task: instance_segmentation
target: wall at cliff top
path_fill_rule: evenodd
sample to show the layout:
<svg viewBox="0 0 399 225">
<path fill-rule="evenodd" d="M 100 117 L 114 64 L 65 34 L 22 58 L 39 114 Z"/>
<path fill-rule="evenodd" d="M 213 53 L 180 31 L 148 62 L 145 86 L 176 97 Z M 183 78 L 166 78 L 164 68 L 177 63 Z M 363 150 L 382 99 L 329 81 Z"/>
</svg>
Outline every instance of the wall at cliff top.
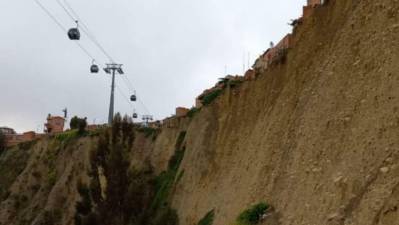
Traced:
<svg viewBox="0 0 399 225">
<path fill-rule="evenodd" d="M 132 167 L 144 167 L 149 161 L 157 174 L 167 169 L 169 160 L 176 150 L 176 141 L 182 131 L 186 131 L 183 147 L 185 152 L 178 174 L 183 174 L 173 189 L 170 199 L 171 205 L 178 213 L 180 225 L 194 225 L 210 210 L 215 209 L 214 225 L 234 224 L 236 217 L 250 205 L 263 201 L 273 206 L 275 213 L 263 224 L 286 225 L 354 224 L 363 225 L 396 225 L 399 220 L 399 66 L 399 1 L 393 0 L 330 0 L 327 5 L 317 8 L 312 16 L 304 21 L 293 37 L 294 45 L 288 53 L 286 62 L 258 75 L 255 80 L 245 82 L 234 88 L 227 88 L 217 99 L 190 118 L 181 118 L 171 127 L 165 127 L 156 134 L 137 133 L 134 142 L 129 159 Z M 75 204 L 80 198 L 76 189 L 77 179 L 88 180 L 89 156 L 97 137 L 85 137 L 61 146 L 59 142 L 54 148 L 54 140 L 44 140 L 30 146 L 21 146 L 0 155 L 0 190 L 3 196 L 0 205 L 0 224 L 21 224 L 25 221 L 39 221 L 45 212 L 55 213 L 56 208 L 64 209 L 57 224 L 74 224 Z"/>
</svg>

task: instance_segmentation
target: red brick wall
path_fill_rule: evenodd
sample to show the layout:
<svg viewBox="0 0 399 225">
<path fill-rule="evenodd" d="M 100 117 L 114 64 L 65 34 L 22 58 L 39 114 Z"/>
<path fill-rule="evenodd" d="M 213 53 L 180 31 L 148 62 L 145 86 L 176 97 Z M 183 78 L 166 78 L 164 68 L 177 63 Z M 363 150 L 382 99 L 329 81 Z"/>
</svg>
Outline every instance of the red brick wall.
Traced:
<svg viewBox="0 0 399 225">
<path fill-rule="evenodd" d="M 56 116 L 57 117 L 51 117 L 47 118 L 47 123 L 45 125 L 47 128 L 47 130 L 50 130 L 50 133 L 59 133 L 63 132 L 64 128 L 64 118 Z"/>
<path fill-rule="evenodd" d="M 30 141 L 34 140 L 36 136 L 35 132 L 31 131 L 29 132 L 27 132 L 23 133 L 23 137 L 24 141 Z"/>
<path fill-rule="evenodd" d="M 304 6 L 303 9 L 303 18 L 307 18 L 313 13 L 314 7 L 312 6 Z"/>
</svg>

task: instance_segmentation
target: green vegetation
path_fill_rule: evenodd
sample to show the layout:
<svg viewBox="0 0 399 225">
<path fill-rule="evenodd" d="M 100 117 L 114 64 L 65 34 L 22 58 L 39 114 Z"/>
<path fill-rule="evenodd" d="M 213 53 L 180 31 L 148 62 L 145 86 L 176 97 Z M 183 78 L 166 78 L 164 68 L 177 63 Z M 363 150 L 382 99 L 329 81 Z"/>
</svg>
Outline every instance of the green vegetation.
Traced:
<svg viewBox="0 0 399 225">
<path fill-rule="evenodd" d="M 48 182 L 49 187 L 53 187 L 55 184 L 57 180 L 57 173 L 54 167 L 51 167 L 48 172 L 47 182 Z"/>
<path fill-rule="evenodd" d="M 176 175 L 184 154 L 184 149 L 181 148 L 186 132 L 181 132 L 176 142 L 176 151 L 174 155 L 170 160 L 168 170 L 155 177 L 150 165 L 145 168 L 140 170 L 132 169 L 130 162 L 130 151 L 134 151 L 132 144 L 134 141 L 136 128 L 130 120 L 126 118 L 121 119 L 119 114 L 114 119 L 113 126 L 100 134 L 97 145 L 90 155 L 91 168 L 89 172 L 90 180 L 89 184 L 78 183 L 77 188 L 81 198 L 76 204 L 75 225 L 110 224 L 121 224 L 138 225 L 142 224 L 155 225 L 178 225 L 178 217 L 176 211 L 169 206 L 168 200 L 175 181 Z M 107 183 L 105 190 L 101 190 L 99 168 L 102 168 L 102 174 L 106 177 Z M 157 130 L 153 129 L 141 129 L 142 132 L 148 132 L 150 136 Z"/>
<path fill-rule="evenodd" d="M 187 115 L 189 118 L 193 118 L 195 115 L 196 114 L 200 111 L 200 109 L 195 107 L 194 107 L 192 108 L 191 108 L 187 114 Z"/>
<path fill-rule="evenodd" d="M 0 184 L 1 182 L 0 189 L 0 199 L 6 199 L 9 195 L 8 190 L 10 186 L 21 173 L 25 167 L 29 158 L 30 152 L 28 151 L 21 151 L 15 148 L 7 151 L 0 155 Z"/>
<path fill-rule="evenodd" d="M 212 225 L 214 220 L 215 213 L 214 210 L 209 211 L 200 221 L 199 221 L 197 225 Z"/>
<path fill-rule="evenodd" d="M 77 189 L 82 199 L 78 202 L 76 204 L 76 210 L 79 215 L 87 216 L 90 212 L 92 208 L 92 204 L 90 195 L 90 191 L 89 188 L 80 181 L 79 181 L 77 185 Z"/>
<path fill-rule="evenodd" d="M 201 99 L 204 106 L 211 104 L 222 92 L 224 90 L 218 89 L 215 90 L 203 96 L 202 99 Z"/>
<path fill-rule="evenodd" d="M 75 116 L 71 119 L 70 124 L 70 128 L 73 130 L 78 130 L 79 135 L 80 134 L 84 134 L 86 130 L 87 124 L 87 118 L 80 118 L 76 116 Z"/>
<path fill-rule="evenodd" d="M 78 132 L 77 130 L 71 130 L 69 131 L 68 131 L 58 134 L 55 136 L 55 140 L 60 141 L 58 142 L 68 143 L 72 140 L 78 137 L 79 137 Z"/>
<path fill-rule="evenodd" d="M 25 150 L 26 151 L 31 149 L 37 142 L 37 140 L 31 140 L 33 141 L 29 141 L 23 142 L 18 144 L 18 148 L 21 150 Z"/>
<path fill-rule="evenodd" d="M 181 170 L 176 179 L 176 180 L 175 184 L 179 183 L 183 176 L 185 171 L 183 170 Z"/>
<path fill-rule="evenodd" d="M 176 142 L 175 151 L 174 155 L 171 158 L 168 163 L 168 170 L 161 173 L 156 179 L 156 194 L 152 203 L 151 208 L 155 210 L 155 209 L 159 209 L 162 205 L 167 204 L 168 197 L 173 186 L 179 168 L 185 152 L 184 148 L 182 148 L 182 144 L 186 135 L 186 131 L 182 131 L 179 135 Z"/>
<path fill-rule="evenodd" d="M 0 154 L 1 156 L 2 152 L 4 152 L 6 148 L 6 137 L 1 131 L 0 133 Z"/>
<path fill-rule="evenodd" d="M 228 84 L 231 88 L 233 88 L 237 87 L 241 84 L 242 84 L 243 81 L 241 80 L 230 80 Z"/>
<path fill-rule="evenodd" d="M 157 134 L 157 132 L 158 130 L 154 128 L 148 127 L 142 127 L 138 129 L 138 131 L 144 133 L 146 138 L 147 138 L 155 134 Z"/>
<path fill-rule="evenodd" d="M 248 209 L 241 213 L 236 220 L 237 224 L 238 225 L 256 225 L 260 220 L 263 214 L 269 209 L 269 205 L 263 202 L 257 204 L 252 206 Z"/>
</svg>

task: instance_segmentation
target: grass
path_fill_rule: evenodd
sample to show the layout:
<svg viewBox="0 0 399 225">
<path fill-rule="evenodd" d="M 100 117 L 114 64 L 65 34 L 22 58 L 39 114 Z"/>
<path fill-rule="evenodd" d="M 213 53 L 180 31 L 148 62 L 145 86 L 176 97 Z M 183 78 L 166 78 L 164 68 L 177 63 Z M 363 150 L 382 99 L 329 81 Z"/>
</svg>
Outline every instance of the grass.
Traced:
<svg viewBox="0 0 399 225">
<path fill-rule="evenodd" d="M 55 140 L 62 142 L 67 143 L 72 140 L 78 137 L 79 136 L 78 131 L 79 130 L 72 130 L 68 131 L 58 134 L 55 136 Z"/>
<path fill-rule="evenodd" d="M 265 214 L 265 213 L 269 207 L 269 205 L 263 202 L 257 204 L 252 206 L 248 209 L 242 212 L 236 219 L 237 225 L 256 225 L 260 220 L 263 214 Z"/>
<path fill-rule="evenodd" d="M 181 170 L 179 174 L 177 176 L 175 184 L 179 183 L 179 182 L 182 178 L 184 174 L 185 171 L 183 170 Z"/>
<path fill-rule="evenodd" d="M 212 225 L 214 220 L 215 213 L 214 210 L 212 210 L 208 212 L 197 224 L 198 225 Z"/>
<path fill-rule="evenodd" d="M 156 193 L 153 201 L 150 207 L 154 210 L 158 209 L 162 206 L 166 204 L 169 197 L 170 192 L 174 184 L 177 174 L 179 168 L 184 156 L 185 151 L 182 147 L 183 142 L 187 131 L 182 131 L 179 135 L 176 142 L 176 149 L 174 154 L 169 161 L 168 166 L 168 170 L 161 173 L 156 179 Z"/>
</svg>

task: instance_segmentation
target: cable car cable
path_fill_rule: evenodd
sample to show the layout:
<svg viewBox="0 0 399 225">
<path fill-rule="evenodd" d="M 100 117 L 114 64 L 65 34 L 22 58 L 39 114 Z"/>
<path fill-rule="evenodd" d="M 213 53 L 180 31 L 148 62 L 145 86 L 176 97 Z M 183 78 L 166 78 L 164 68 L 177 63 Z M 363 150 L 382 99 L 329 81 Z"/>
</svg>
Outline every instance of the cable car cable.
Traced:
<svg viewBox="0 0 399 225">
<path fill-rule="evenodd" d="M 123 79 L 122 79 L 125 83 L 125 84 L 129 90 L 131 88 L 134 90 L 132 91 L 136 91 L 137 93 L 137 91 L 134 87 L 132 83 L 130 81 L 126 76 L 122 76 Z M 138 100 L 145 110 L 147 114 L 151 114 L 147 107 L 146 106 L 140 98 L 138 98 Z M 130 84 L 130 88 L 128 87 Z"/>
<path fill-rule="evenodd" d="M 112 58 L 105 50 L 95 37 L 90 31 L 88 27 L 84 22 L 79 16 L 78 14 L 67 1 L 68 0 L 63 0 L 65 6 L 62 4 L 60 0 L 57 0 L 58 4 L 60 5 L 73 21 L 78 20 L 83 26 L 82 30 L 99 48 L 111 61 L 115 61 Z M 123 76 L 125 84 L 127 84 L 127 88 L 130 89 L 130 88 L 134 91 L 135 89 L 131 82 L 127 77 Z M 139 98 L 138 100 L 148 114 L 150 114 L 149 110 L 148 109 L 144 103 Z M 64 7 L 66 6 L 67 8 Z M 126 99 L 126 94 L 125 97 Z"/>
<path fill-rule="evenodd" d="M 66 33 L 68 31 L 56 18 L 44 5 L 37 0 L 34 0 L 39 7 L 57 24 L 62 31 Z M 83 47 L 79 42 L 75 42 L 78 46 L 90 59 L 95 60 L 95 58 L 90 54 L 88 50 Z"/>
<path fill-rule="evenodd" d="M 69 16 L 71 20 L 76 21 L 76 20 L 80 22 L 83 26 L 82 25 L 81 29 L 89 38 L 103 53 L 112 63 L 115 62 L 113 59 L 104 48 L 97 40 L 90 30 L 89 31 L 88 27 L 79 16 L 76 12 L 66 0 L 64 0 L 65 7 L 60 0 L 57 0 L 57 2 Z M 70 11 L 67 10 L 69 9 Z"/>
<path fill-rule="evenodd" d="M 66 32 L 68 31 L 56 18 L 46 7 L 37 0 L 34 0 L 37 5 L 57 24 L 62 31 Z M 82 51 L 91 59 L 97 61 L 89 52 L 86 48 L 83 47 L 80 43 L 75 41 L 75 42 Z M 112 59 L 102 46 L 97 42 L 97 44 L 96 44 L 111 61 L 113 61 Z M 134 91 L 135 89 L 130 81 L 126 76 L 124 80 L 125 84 L 130 85 L 130 89 L 131 87 Z M 148 114 L 150 114 L 149 110 L 148 109 L 141 99 L 139 98 L 138 100 Z M 92 39 L 90 34 L 88 34 L 89 32 L 86 33 L 87 26 L 85 25 L 84 25 L 86 29 L 82 29 L 89 37 L 91 39 Z M 121 95 L 124 95 L 125 100 L 129 101 L 130 104 L 132 104 L 124 94 Z M 72 9 L 69 4 L 65 1 L 64 1 L 67 5 L 67 7 Z M 68 15 L 70 15 L 71 19 L 75 19 L 74 18 L 73 16 L 68 13 Z M 62 7 L 63 9 L 67 11 L 65 7 Z M 92 41 L 96 43 L 96 41 L 92 40 Z M 78 15 L 76 18 L 79 19 Z M 60 3 L 58 0 L 56 1 Z M 75 11 L 74 14 L 76 14 L 77 15 Z"/>
</svg>

